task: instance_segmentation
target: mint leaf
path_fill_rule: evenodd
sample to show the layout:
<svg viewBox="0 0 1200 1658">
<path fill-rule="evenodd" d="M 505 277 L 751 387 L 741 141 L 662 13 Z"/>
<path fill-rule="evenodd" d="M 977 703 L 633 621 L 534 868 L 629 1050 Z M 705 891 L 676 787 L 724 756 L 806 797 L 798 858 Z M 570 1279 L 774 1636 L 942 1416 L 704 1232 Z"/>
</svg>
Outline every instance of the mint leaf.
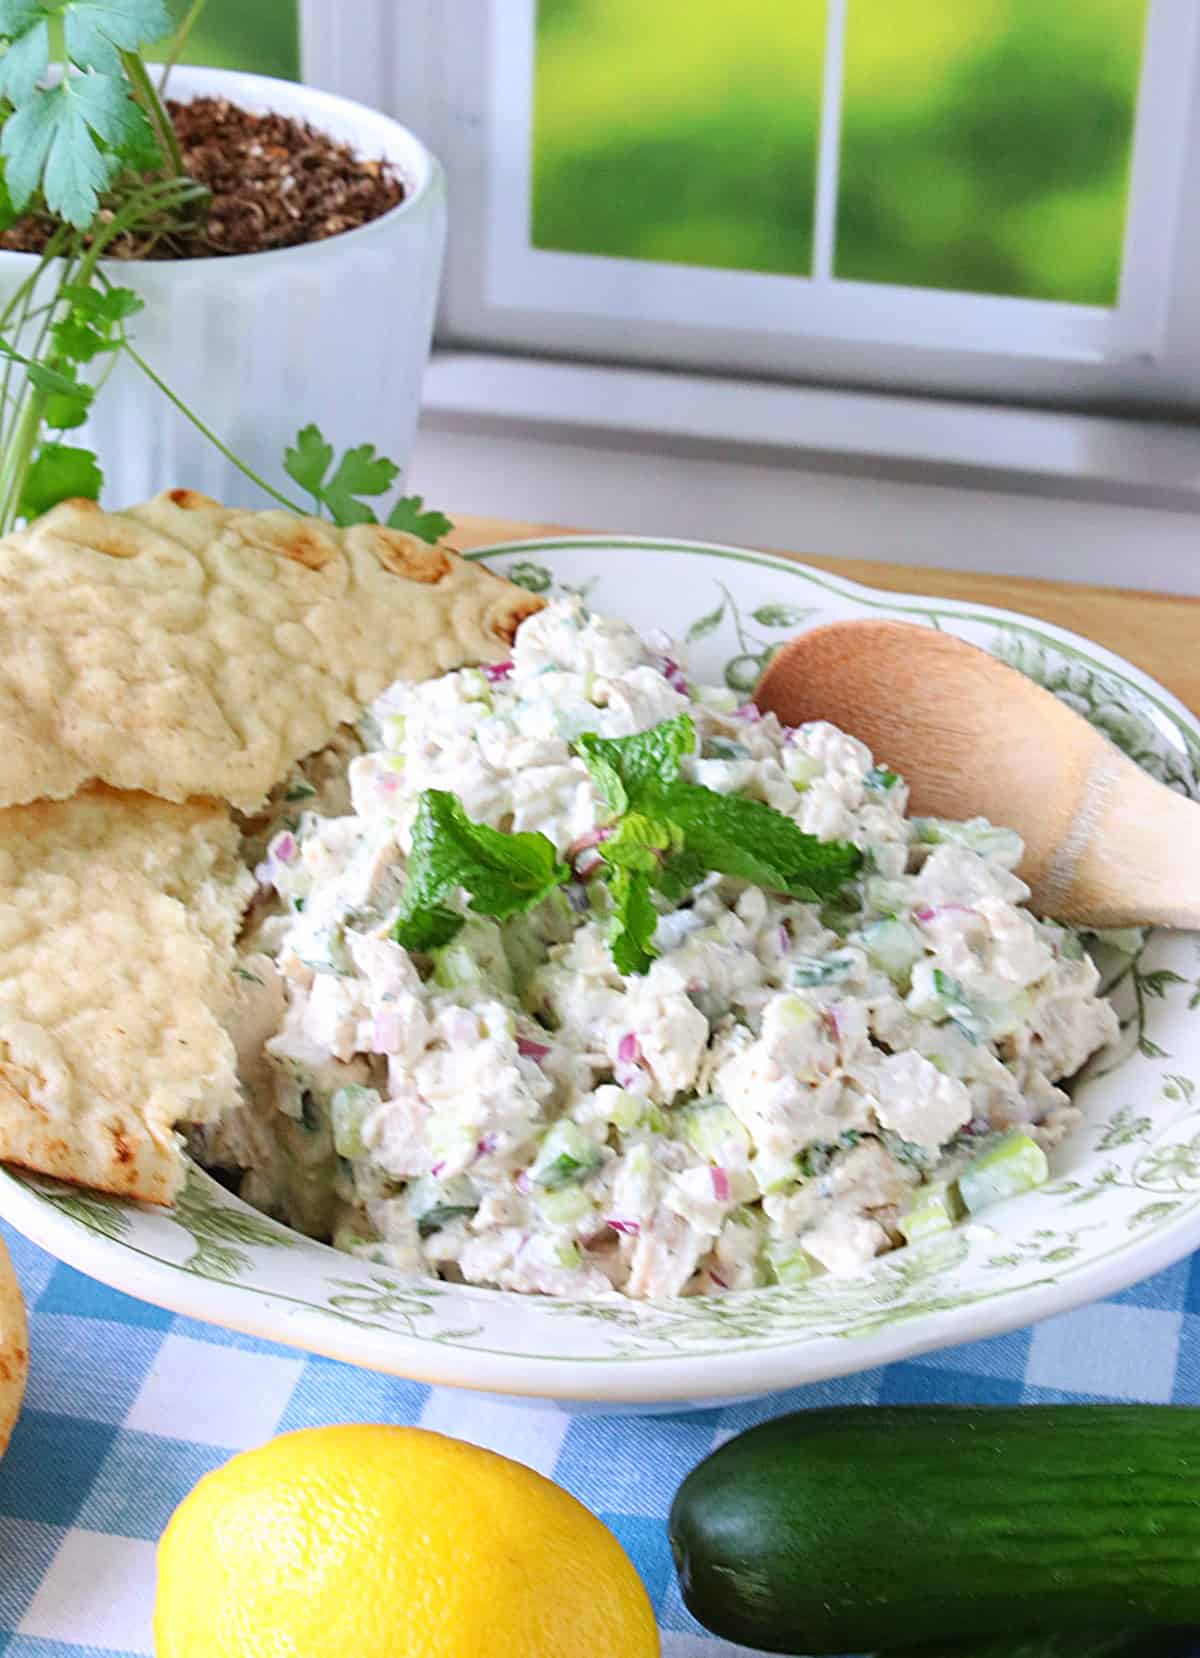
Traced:
<svg viewBox="0 0 1200 1658">
<path fill-rule="evenodd" d="M 679 777 L 681 760 L 696 749 L 695 727 L 689 715 L 683 713 L 646 731 L 622 738 L 602 738 L 593 733 L 583 733 L 575 744 L 575 750 L 586 763 L 607 806 L 618 814 L 631 805 L 636 808 L 655 787 L 671 783 Z M 617 804 L 623 793 L 626 805 Z"/>
<path fill-rule="evenodd" d="M 649 875 L 637 869 L 614 868 L 607 881 L 612 904 L 609 932 L 609 945 L 615 967 L 624 975 L 646 973 L 658 952 L 653 948 L 652 940 L 658 918 L 651 896 L 651 881 Z"/>
<path fill-rule="evenodd" d="M 554 845 L 538 832 L 505 833 L 469 820 L 458 798 L 445 790 L 424 790 L 420 796 L 408 864 L 407 881 L 393 936 L 408 949 L 427 949 L 448 941 L 462 924 L 462 917 L 441 902 L 460 887 L 467 892 L 471 910 L 500 920 L 532 908 L 569 877 L 569 869 L 558 861 Z"/>
<path fill-rule="evenodd" d="M 657 878 L 670 852 L 680 849 L 681 839 L 668 823 L 634 812 L 624 816 L 614 834 L 598 845 L 597 849 L 605 862 L 611 866 L 640 872 Z"/>
<path fill-rule="evenodd" d="M 94 455 L 84 449 L 45 442 L 27 474 L 19 503 L 19 512 L 27 519 L 35 518 L 65 499 L 80 497 L 95 500 L 99 498 L 103 477 Z"/>
<path fill-rule="evenodd" d="M 420 495 L 401 497 L 394 505 L 386 520 L 387 527 L 411 534 L 431 544 L 435 543 L 450 532 L 453 527 L 452 522 L 445 514 L 434 510 L 424 510 L 424 500 Z"/>
<path fill-rule="evenodd" d="M 334 457 L 334 449 L 324 438 L 316 424 L 309 424 L 298 432 L 293 447 L 287 448 L 284 455 L 284 468 L 289 477 L 320 503 L 323 480 Z"/>
<path fill-rule="evenodd" d="M 343 526 L 376 521 L 374 512 L 357 497 L 383 495 L 391 486 L 400 470 L 396 463 L 377 454 L 373 444 L 363 444 L 345 451 L 332 477 L 321 493 L 336 525 Z"/>
<path fill-rule="evenodd" d="M 652 808 L 678 828 L 687 853 L 704 863 L 705 868 L 804 900 L 816 900 L 836 894 L 862 865 L 861 853 L 847 842 L 824 842 L 801 830 L 792 819 L 760 802 L 733 795 L 722 795 L 695 784 L 679 781 L 662 790 Z"/>
</svg>

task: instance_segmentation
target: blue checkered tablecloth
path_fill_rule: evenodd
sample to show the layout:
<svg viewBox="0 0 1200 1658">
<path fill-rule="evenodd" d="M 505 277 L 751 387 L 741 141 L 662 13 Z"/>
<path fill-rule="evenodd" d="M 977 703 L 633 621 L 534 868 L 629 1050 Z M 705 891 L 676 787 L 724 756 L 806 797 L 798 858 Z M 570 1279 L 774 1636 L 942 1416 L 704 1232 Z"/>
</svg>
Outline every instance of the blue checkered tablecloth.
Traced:
<svg viewBox="0 0 1200 1658">
<path fill-rule="evenodd" d="M 173 1509 L 199 1478 L 238 1450 L 297 1427 L 356 1420 L 420 1424 L 500 1451 L 553 1478 L 600 1516 L 621 1541 L 642 1576 L 661 1622 L 665 1658 L 733 1658 L 744 1651 L 705 1635 L 682 1608 L 666 1543 L 665 1519 L 673 1492 L 689 1468 L 732 1433 L 786 1410 L 825 1404 L 919 1402 L 1031 1403 L 1116 1400 L 1200 1403 L 1200 1254 L 1107 1301 L 1008 1335 L 732 1408 L 650 1417 L 576 1415 L 503 1403 L 392 1379 L 231 1334 L 126 1298 L 75 1273 L 0 1224 L 24 1291 L 31 1325 L 31 1371 L 25 1407 L 0 1470 L 0 1658 L 131 1658 L 150 1654 L 155 1544 Z"/>
</svg>

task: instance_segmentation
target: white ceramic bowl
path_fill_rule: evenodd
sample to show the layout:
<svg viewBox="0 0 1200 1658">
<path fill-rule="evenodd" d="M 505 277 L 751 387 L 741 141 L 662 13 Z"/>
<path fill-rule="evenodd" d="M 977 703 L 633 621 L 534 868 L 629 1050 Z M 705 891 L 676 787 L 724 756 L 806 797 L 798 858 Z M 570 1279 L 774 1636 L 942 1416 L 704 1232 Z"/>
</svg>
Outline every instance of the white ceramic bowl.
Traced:
<svg viewBox="0 0 1200 1658">
<path fill-rule="evenodd" d="M 372 223 L 317 243 L 253 254 L 166 262 L 104 262 L 110 281 L 138 292 L 146 306 L 128 325 L 132 343 L 160 377 L 240 458 L 274 486 L 296 494 L 282 469 L 284 450 L 302 425 L 315 421 L 338 450 L 367 441 L 403 466 L 412 448 L 440 281 L 446 228 L 445 180 L 439 164 L 415 136 L 392 118 L 341 97 L 285 81 L 233 71 L 181 66 L 172 72 L 169 90 L 173 97 L 223 96 L 254 112 L 275 111 L 310 123 L 369 158 L 387 157 L 407 186 L 404 202 Z M 96 450 L 106 473 L 102 503 L 116 508 L 146 498 L 164 487 L 189 486 L 233 505 L 271 505 L 127 359 L 121 359 L 97 400 L 93 417 L 72 439 Z M 0 251 L 0 301 L 11 293 L 32 267 L 33 255 Z"/>
<path fill-rule="evenodd" d="M 1116 1049 L 1097 1058 L 1076 1090 L 1087 1123 L 1056 1156 L 1049 1186 L 989 1210 L 986 1220 L 879 1259 L 864 1277 L 660 1304 L 576 1303 L 407 1279 L 301 1238 L 251 1211 L 195 1170 L 174 1213 L 128 1205 L 36 1178 L 0 1173 L 0 1215 L 68 1263 L 120 1289 L 195 1317 L 421 1381 L 618 1408 L 684 1407 L 781 1389 L 1007 1330 L 1117 1290 L 1175 1261 L 1200 1243 L 1200 939 L 1163 933 L 1152 936 L 1139 954 L 1114 955 L 1109 968 L 1124 1027 Z M 494 549 L 489 565 L 540 592 L 555 586 L 582 591 L 594 607 L 687 639 L 692 672 L 748 690 L 770 646 L 802 627 L 834 618 L 884 614 L 928 622 L 995 651 L 1061 695 L 1161 778 L 1200 796 L 1200 723 L 1139 669 L 1059 628 L 996 610 L 875 592 L 789 561 L 723 548 L 654 541 L 573 538 Z"/>
</svg>

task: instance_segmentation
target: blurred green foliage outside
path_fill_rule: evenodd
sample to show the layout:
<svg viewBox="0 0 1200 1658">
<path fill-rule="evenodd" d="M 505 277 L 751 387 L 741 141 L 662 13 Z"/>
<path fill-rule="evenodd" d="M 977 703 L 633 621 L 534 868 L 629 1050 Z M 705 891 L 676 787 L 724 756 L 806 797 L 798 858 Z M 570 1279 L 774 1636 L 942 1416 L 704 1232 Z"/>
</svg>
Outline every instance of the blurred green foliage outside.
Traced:
<svg viewBox="0 0 1200 1658">
<path fill-rule="evenodd" d="M 848 0 L 841 166 L 834 273 L 845 278 L 1107 305 L 1116 297 L 1145 0 Z M 798 275 L 809 274 L 825 9 L 819 0 L 539 0 L 534 123 L 532 239 L 542 248 Z"/>
<path fill-rule="evenodd" d="M 221 66 L 290 79 L 299 78 L 299 50 L 296 0 L 209 0 L 189 37 L 180 61 Z M 188 10 L 188 0 L 170 0 L 173 15 L 180 20 Z"/>
</svg>

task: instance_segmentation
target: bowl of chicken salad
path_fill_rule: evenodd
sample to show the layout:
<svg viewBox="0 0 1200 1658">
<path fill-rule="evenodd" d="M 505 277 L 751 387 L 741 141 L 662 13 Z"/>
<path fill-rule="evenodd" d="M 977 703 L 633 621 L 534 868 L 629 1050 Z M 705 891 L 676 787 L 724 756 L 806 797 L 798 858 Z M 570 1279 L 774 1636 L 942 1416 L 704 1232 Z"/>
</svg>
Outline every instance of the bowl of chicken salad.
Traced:
<svg viewBox="0 0 1200 1658">
<path fill-rule="evenodd" d="M 59 1254 L 137 1294 L 234 1327 L 422 1380 L 601 1404 L 680 1406 L 791 1386 L 1013 1327 L 1115 1290 L 1179 1257 L 1200 1242 L 1200 952 L 1193 937 L 1135 931 L 1085 935 L 1028 908 L 1019 837 L 1002 825 L 911 816 L 905 780 L 851 734 L 822 723 L 787 729 L 753 704 L 753 684 L 775 648 L 803 625 L 880 612 L 929 622 L 989 648 L 1063 697 L 1168 784 L 1198 793 L 1200 726 L 1166 691 L 1100 647 L 1020 616 L 874 593 L 787 560 L 673 543 L 576 539 L 491 550 L 490 566 L 548 601 L 518 629 L 510 661 L 391 687 L 333 746 L 300 766 L 244 836 L 258 888 L 239 945 L 235 1016 L 243 1105 L 190 1135 L 192 1174 L 174 1212 L 151 1211 L 28 1176 L 4 1175 L 3 1211 Z"/>
</svg>

